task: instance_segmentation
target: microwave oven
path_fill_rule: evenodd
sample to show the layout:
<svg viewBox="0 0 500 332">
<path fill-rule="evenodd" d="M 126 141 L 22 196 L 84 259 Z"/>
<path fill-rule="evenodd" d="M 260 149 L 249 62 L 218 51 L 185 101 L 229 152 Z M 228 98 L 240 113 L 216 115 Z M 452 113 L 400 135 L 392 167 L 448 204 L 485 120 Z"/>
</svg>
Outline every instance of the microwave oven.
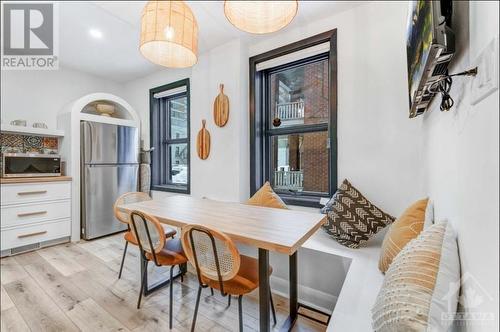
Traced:
<svg viewBox="0 0 500 332">
<path fill-rule="evenodd" d="M 57 176 L 61 176 L 61 156 L 54 154 L 42 154 L 20 153 L 4 153 L 2 159 L 2 177 L 34 177 Z"/>
</svg>

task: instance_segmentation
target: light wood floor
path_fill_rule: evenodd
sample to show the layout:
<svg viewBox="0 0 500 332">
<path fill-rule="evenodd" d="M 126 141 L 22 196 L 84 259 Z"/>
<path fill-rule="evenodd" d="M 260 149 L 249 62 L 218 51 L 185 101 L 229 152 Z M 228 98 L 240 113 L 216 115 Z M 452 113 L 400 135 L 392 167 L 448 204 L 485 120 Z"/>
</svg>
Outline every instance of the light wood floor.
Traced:
<svg viewBox="0 0 500 332">
<path fill-rule="evenodd" d="M 97 240 L 56 246 L 7 258 L 1 259 L 1 331 L 145 331 L 168 331 L 168 287 L 143 299 L 141 309 L 137 311 L 136 307 L 139 285 L 139 251 L 133 246 L 129 246 L 122 278 L 117 279 L 120 262 L 124 244 L 122 234 Z M 232 301 L 231 307 L 227 308 L 227 300 L 219 295 L 211 296 L 209 290 L 205 289 L 202 296 L 197 323 L 197 331 L 238 331 L 237 301 Z M 189 331 L 198 287 L 196 276 L 189 274 L 182 284 L 178 279 L 174 284 L 174 331 Z M 257 294 L 251 294 L 243 299 L 244 331 L 258 331 L 258 309 Z M 304 318 L 300 317 L 294 331 L 325 331 L 324 326 Z M 281 297 L 273 295 L 277 307 L 278 323 L 275 330 L 279 329 L 287 314 L 287 300 Z M 151 263 L 149 273 L 151 282 L 168 277 L 168 269 L 154 267 Z"/>
</svg>

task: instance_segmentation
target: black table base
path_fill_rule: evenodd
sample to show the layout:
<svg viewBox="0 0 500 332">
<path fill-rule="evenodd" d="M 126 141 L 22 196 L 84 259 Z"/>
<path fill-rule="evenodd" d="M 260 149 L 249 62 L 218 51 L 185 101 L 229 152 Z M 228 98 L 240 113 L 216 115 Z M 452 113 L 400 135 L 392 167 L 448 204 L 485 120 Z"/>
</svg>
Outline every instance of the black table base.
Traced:
<svg viewBox="0 0 500 332">
<path fill-rule="evenodd" d="M 271 330 L 270 323 L 270 317 L 269 296 L 270 292 L 269 273 L 269 251 L 264 249 L 259 248 L 259 324 L 260 326 L 259 331 L 264 332 L 268 332 Z M 280 331 L 290 331 L 293 327 L 297 319 L 298 313 L 298 280 L 297 276 L 298 272 L 297 267 L 297 251 L 289 257 L 289 315 L 280 329 Z"/>
<path fill-rule="evenodd" d="M 145 275 L 144 273 L 144 269 L 147 269 L 148 261 L 142 254 L 141 256 L 140 266 L 141 268 L 141 277 L 143 274 L 145 279 L 144 281 L 144 285 L 143 296 L 147 296 L 160 289 L 164 287 L 169 285 L 170 281 L 170 278 L 167 279 L 163 281 L 160 281 L 150 286 L 148 283 L 148 277 L 147 272 Z M 180 270 L 177 274 L 173 276 L 173 280 L 174 280 L 180 277 L 182 278 L 183 276 L 187 271 L 187 264 L 184 264 L 180 266 Z"/>
<path fill-rule="evenodd" d="M 270 300 L 269 259 L 269 250 L 259 248 L 258 254 L 259 270 L 259 332 L 268 332 L 271 330 L 270 321 Z M 317 310 L 298 303 L 298 279 L 297 256 L 297 252 L 289 256 L 289 315 L 279 330 L 282 332 L 287 331 L 291 331 L 296 321 L 299 314 L 299 306 L 315 311 Z M 150 286 L 148 283 L 148 277 L 146 272 L 145 277 L 145 283 L 143 295 L 147 296 L 156 291 L 170 284 L 170 279 L 158 282 Z M 177 274 L 173 276 L 174 280 L 184 275 L 187 271 L 187 264 L 180 265 L 180 270 Z M 144 269 L 147 269 L 148 261 L 141 254 L 141 275 L 143 275 Z M 299 315 L 310 318 L 319 322 L 318 320 L 303 314 Z M 319 312 L 326 315 L 325 313 L 318 311 Z"/>
</svg>

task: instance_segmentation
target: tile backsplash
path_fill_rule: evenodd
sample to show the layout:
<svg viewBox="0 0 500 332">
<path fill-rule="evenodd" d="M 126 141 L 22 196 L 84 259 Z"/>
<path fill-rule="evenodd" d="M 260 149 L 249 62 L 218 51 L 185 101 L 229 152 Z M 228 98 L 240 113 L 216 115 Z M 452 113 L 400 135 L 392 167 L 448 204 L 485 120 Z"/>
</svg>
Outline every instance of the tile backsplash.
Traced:
<svg viewBox="0 0 500 332">
<path fill-rule="evenodd" d="M 54 153 L 58 153 L 58 138 L 54 137 L 44 137 L 29 135 L 14 134 L 10 134 L 0 133 L 0 145 L 2 153 L 41 153 L 45 154 Z"/>
</svg>

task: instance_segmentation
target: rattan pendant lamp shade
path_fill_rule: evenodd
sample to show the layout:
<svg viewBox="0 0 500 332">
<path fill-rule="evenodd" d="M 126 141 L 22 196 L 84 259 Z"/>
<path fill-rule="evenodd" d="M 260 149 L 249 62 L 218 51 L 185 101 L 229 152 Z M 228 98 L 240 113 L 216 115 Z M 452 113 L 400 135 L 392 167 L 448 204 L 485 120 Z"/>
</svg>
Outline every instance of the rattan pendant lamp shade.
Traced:
<svg viewBox="0 0 500 332">
<path fill-rule="evenodd" d="M 277 31 L 288 25 L 296 15 L 298 8 L 298 1 L 294 0 L 280 1 L 241 1 L 225 0 L 224 5 L 224 12 L 226 17 L 234 26 L 243 31 L 256 34 L 264 34 Z"/>
<path fill-rule="evenodd" d="M 143 10 L 141 22 L 140 51 L 145 58 L 156 64 L 172 68 L 183 68 L 192 66 L 197 62 L 198 40 L 198 25 L 193 13 L 187 4 L 183 1 L 149 1 L 145 6 Z"/>
</svg>

